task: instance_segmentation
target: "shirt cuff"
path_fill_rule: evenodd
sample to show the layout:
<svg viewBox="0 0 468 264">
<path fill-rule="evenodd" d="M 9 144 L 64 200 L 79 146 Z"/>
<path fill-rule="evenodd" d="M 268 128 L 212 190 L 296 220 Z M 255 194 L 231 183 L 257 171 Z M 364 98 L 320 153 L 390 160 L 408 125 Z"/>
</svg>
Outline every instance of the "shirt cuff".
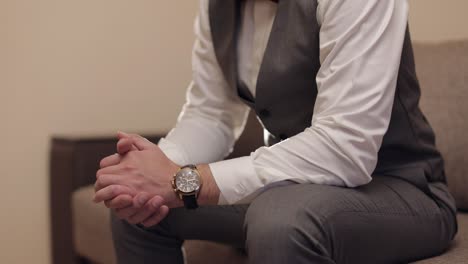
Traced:
<svg viewBox="0 0 468 264">
<path fill-rule="evenodd" d="M 213 176 L 217 185 L 221 192 L 219 202 L 219 204 L 232 204 L 242 202 L 244 202 L 247 197 L 263 187 L 264 183 L 260 180 L 254 168 L 251 156 L 249 156 L 239 158 L 221 161 L 209 164 Z"/>
<path fill-rule="evenodd" d="M 162 137 L 158 143 L 159 147 L 166 156 L 175 163 L 180 166 L 182 166 L 186 165 L 190 163 L 188 158 L 183 149 L 182 149 L 172 142 Z"/>
</svg>

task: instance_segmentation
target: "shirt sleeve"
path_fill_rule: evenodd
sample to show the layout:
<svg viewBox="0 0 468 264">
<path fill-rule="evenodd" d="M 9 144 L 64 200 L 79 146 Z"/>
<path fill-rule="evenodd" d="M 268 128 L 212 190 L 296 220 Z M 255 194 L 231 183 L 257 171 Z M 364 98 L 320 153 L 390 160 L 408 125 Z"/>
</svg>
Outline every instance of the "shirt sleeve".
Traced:
<svg viewBox="0 0 468 264">
<path fill-rule="evenodd" d="M 378 152 L 390 121 L 403 43 L 407 25 L 408 13 L 408 4 L 406 0 L 357 0 L 351 1 L 319 0 L 318 19 L 321 25 L 320 40 L 320 55 L 321 67 L 316 78 L 318 90 L 318 94 L 310 127 L 293 137 L 270 147 L 262 147 L 247 157 L 210 164 L 215 179 L 227 203 L 236 203 L 253 196 L 268 187 L 283 182 L 309 183 L 353 187 L 368 183 L 377 163 Z"/>
<path fill-rule="evenodd" d="M 165 138 L 161 139 L 158 145 L 169 158 L 179 165 L 207 163 L 218 161 L 226 157 L 232 150 L 234 143 L 243 130 L 249 110 L 240 100 L 235 92 L 231 89 L 226 81 L 216 58 L 212 42 L 208 16 L 208 0 L 201 0 L 200 9 L 194 25 L 195 39 L 192 55 L 193 80 L 188 89 L 186 96 L 186 102 L 180 114 L 176 125 Z"/>
</svg>

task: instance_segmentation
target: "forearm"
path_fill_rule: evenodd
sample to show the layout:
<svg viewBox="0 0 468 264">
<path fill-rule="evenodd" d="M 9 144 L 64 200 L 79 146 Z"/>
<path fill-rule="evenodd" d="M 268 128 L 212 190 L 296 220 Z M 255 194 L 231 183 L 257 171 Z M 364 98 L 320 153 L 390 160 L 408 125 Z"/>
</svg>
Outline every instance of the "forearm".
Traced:
<svg viewBox="0 0 468 264">
<path fill-rule="evenodd" d="M 215 109 L 208 109 L 205 105 L 204 109 L 191 107 L 183 111 L 180 118 L 174 129 L 163 139 L 158 144 L 165 154 L 173 161 L 182 166 L 188 164 L 200 164 L 209 163 L 221 160 L 229 154 L 239 133 L 234 130 L 242 130 L 246 112 L 242 111 L 240 112 L 235 109 L 228 109 L 238 116 L 233 118 L 231 114 Z M 211 111 L 211 115 L 204 114 Z"/>
</svg>

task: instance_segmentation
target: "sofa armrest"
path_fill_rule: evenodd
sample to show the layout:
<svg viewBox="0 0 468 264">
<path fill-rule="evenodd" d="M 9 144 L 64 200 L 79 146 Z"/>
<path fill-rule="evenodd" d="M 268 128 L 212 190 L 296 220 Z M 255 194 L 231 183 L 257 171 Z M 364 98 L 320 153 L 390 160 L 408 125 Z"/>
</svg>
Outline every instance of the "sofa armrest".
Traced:
<svg viewBox="0 0 468 264">
<path fill-rule="evenodd" d="M 99 161 L 106 156 L 116 152 L 115 148 L 117 140 L 114 136 L 102 136 L 98 137 L 74 135 L 62 135 L 52 137 L 50 157 L 50 195 L 52 250 L 52 255 L 53 263 L 80 263 L 80 259 L 75 255 L 73 247 L 72 220 L 71 199 L 73 191 L 81 187 L 94 183 L 95 179 L 95 174 L 99 166 Z M 147 138 L 153 142 L 157 142 L 161 136 L 159 135 L 148 135 Z"/>
</svg>

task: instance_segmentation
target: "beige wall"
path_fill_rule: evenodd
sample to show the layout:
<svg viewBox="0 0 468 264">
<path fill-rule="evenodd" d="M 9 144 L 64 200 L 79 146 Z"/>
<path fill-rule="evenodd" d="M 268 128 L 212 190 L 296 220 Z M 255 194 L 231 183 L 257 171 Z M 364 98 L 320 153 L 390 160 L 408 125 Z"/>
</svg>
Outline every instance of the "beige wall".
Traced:
<svg viewBox="0 0 468 264">
<path fill-rule="evenodd" d="M 47 161 L 50 135 L 58 133 L 114 133 L 118 130 L 143 132 L 148 131 L 165 131 L 173 125 L 183 100 L 184 91 L 190 79 L 190 56 L 193 39 L 192 25 L 197 5 L 197 1 L 151 0 L 82 0 L 78 1 L 66 0 L 1 0 L 0 12 L 8 14 L 7 23 L 0 22 L 0 28 L 6 26 L 6 32 L 1 34 L 0 74 L 6 74 L 7 78 L 1 78 L 0 97 L 1 112 L 0 145 L 1 175 L 0 190 L 0 263 L 27 263 L 44 264 L 50 262 L 49 249 L 48 166 Z"/>
<path fill-rule="evenodd" d="M 468 1 L 464 0 L 447 0 L 443 1 L 437 0 L 409 0 L 410 4 L 410 24 L 414 40 L 427 41 L 441 41 L 449 39 L 468 39 L 468 18 L 467 14 L 468 6 Z"/>
<path fill-rule="evenodd" d="M 47 160 L 50 135 L 60 133 L 113 133 L 118 130 L 144 132 L 165 131 L 172 126 L 182 103 L 185 88 L 190 79 L 190 50 L 192 43 L 192 23 L 197 1 L 151 0 L 83 0 L 79 1 L 63 0 L 0 0 L 0 171 L 1 175 L 0 208 L 0 263 L 49 263 L 48 173 Z M 411 0 L 411 25 L 415 39 L 436 41 L 455 38 L 468 38 L 468 22 L 463 11 L 468 9 L 468 2 L 464 0 Z"/>
</svg>

